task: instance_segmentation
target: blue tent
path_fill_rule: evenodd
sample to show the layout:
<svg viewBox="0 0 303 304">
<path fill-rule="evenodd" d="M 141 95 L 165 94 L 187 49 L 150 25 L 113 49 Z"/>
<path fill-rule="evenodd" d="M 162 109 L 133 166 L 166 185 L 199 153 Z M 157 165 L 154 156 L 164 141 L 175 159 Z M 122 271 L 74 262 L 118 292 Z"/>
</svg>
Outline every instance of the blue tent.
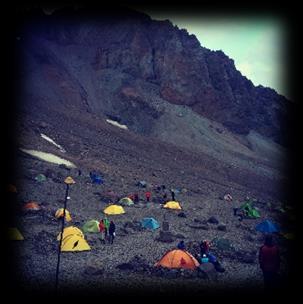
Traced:
<svg viewBox="0 0 303 304">
<path fill-rule="evenodd" d="M 143 221 L 142 219 L 141 223 L 144 228 L 146 228 L 154 230 L 160 227 L 159 223 L 153 218 L 143 218 Z"/>
<path fill-rule="evenodd" d="M 104 182 L 102 178 L 99 174 L 95 173 L 90 173 L 90 177 L 92 181 L 92 183 L 99 184 L 103 184 Z"/>
<path fill-rule="evenodd" d="M 268 233 L 278 232 L 280 231 L 279 226 L 273 223 L 269 220 L 266 220 L 258 224 L 255 228 L 256 230 L 261 232 Z"/>
</svg>

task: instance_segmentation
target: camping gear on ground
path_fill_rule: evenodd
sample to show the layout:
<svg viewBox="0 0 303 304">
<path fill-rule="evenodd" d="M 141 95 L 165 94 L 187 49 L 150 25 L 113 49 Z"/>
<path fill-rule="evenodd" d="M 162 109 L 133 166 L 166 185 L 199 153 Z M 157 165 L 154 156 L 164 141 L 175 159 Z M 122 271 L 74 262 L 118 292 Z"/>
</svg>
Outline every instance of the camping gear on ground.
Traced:
<svg viewBox="0 0 303 304">
<path fill-rule="evenodd" d="M 43 182 L 47 179 L 45 175 L 41 174 L 38 174 L 35 178 L 35 180 L 39 182 Z"/>
<path fill-rule="evenodd" d="M 184 250 L 177 249 L 173 249 L 165 253 L 162 257 L 154 266 L 156 267 L 163 266 L 161 267 L 172 268 L 181 268 L 194 270 L 195 268 L 199 266 L 199 263 L 194 256 L 193 256 L 188 252 Z"/>
<path fill-rule="evenodd" d="M 92 172 L 91 171 L 90 176 L 92 183 L 96 184 L 100 184 L 99 185 L 104 183 L 104 180 L 103 180 L 101 175 L 100 175 L 96 173 Z"/>
<path fill-rule="evenodd" d="M 125 213 L 125 212 L 122 206 L 117 205 L 113 204 L 114 205 L 111 205 L 105 208 L 103 212 L 106 214 L 110 215 L 114 215 L 121 214 Z"/>
<path fill-rule="evenodd" d="M 16 186 L 15 186 L 11 184 L 10 183 L 7 187 L 7 190 L 8 192 L 17 193 L 17 190 Z"/>
<path fill-rule="evenodd" d="M 224 196 L 224 200 L 228 201 L 232 201 L 232 196 L 229 194 L 225 194 Z"/>
<path fill-rule="evenodd" d="M 59 219 L 59 218 L 63 217 L 64 212 L 64 208 L 61 208 L 57 210 L 55 214 L 55 217 Z M 65 220 L 68 222 L 72 220 L 70 213 L 66 208 L 65 213 Z"/>
<path fill-rule="evenodd" d="M 145 228 L 154 230 L 160 227 L 159 223 L 153 218 L 143 218 L 141 222 L 142 226 L 143 227 Z"/>
<path fill-rule="evenodd" d="M 169 201 L 163 206 L 164 208 L 173 209 L 180 210 L 182 209 L 179 203 L 180 202 L 174 201 Z"/>
<path fill-rule="evenodd" d="M 121 199 L 120 198 L 119 203 L 122 205 L 129 206 L 134 204 L 133 200 L 128 197 L 125 197 Z"/>
<path fill-rule="evenodd" d="M 201 258 L 201 263 L 208 263 L 209 261 L 209 259 L 206 254 L 203 254 Z"/>
<path fill-rule="evenodd" d="M 250 201 L 247 201 L 249 202 L 245 202 L 240 208 L 244 211 L 245 216 L 249 217 L 250 218 L 259 218 L 260 216 L 259 212 L 254 208 L 252 206 Z"/>
<path fill-rule="evenodd" d="M 80 229 L 74 226 L 71 226 L 64 228 L 63 235 L 63 240 L 66 236 L 71 235 L 73 235 L 74 234 L 79 236 L 83 238 L 84 238 L 84 235 Z M 60 232 L 57 237 L 58 242 L 59 241 L 61 236 L 61 232 Z"/>
<path fill-rule="evenodd" d="M 15 228 L 8 228 L 8 239 L 11 240 L 24 240 L 24 237 L 23 236 L 18 229 L 14 227 Z"/>
<path fill-rule="evenodd" d="M 139 181 L 136 185 L 140 187 L 145 188 L 147 186 L 147 182 L 145 181 Z"/>
<path fill-rule="evenodd" d="M 99 221 L 95 220 L 90 220 L 88 221 L 84 224 L 82 228 L 85 233 L 88 232 L 93 233 L 97 233 L 101 232 L 99 230 Z"/>
<path fill-rule="evenodd" d="M 34 201 L 30 201 L 23 206 L 23 210 L 28 211 L 37 211 L 41 210 L 41 208 L 38 204 L 38 203 Z"/>
<path fill-rule="evenodd" d="M 255 229 L 260 232 L 266 233 L 270 233 L 279 232 L 280 230 L 278 226 L 270 221 L 271 220 L 266 220 L 256 225 Z"/>
<path fill-rule="evenodd" d="M 61 250 L 62 251 L 82 251 L 91 250 L 91 249 L 86 240 L 80 236 L 76 234 L 70 234 L 72 235 L 68 235 L 62 239 Z"/>
</svg>

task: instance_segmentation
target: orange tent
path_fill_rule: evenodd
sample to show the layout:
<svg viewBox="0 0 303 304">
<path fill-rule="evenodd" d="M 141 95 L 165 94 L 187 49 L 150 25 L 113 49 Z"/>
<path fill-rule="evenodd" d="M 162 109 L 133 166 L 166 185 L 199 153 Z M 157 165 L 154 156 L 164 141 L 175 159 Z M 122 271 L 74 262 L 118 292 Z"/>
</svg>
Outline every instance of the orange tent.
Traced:
<svg viewBox="0 0 303 304">
<path fill-rule="evenodd" d="M 24 205 L 23 208 L 24 210 L 29 211 L 37 211 L 41 209 L 41 208 L 37 203 L 33 201 L 30 201 Z"/>
<path fill-rule="evenodd" d="M 165 253 L 163 256 L 154 266 L 158 267 L 160 266 L 168 268 L 182 268 L 194 270 L 195 268 L 199 266 L 199 262 L 188 252 L 184 250 L 175 249 Z"/>
</svg>

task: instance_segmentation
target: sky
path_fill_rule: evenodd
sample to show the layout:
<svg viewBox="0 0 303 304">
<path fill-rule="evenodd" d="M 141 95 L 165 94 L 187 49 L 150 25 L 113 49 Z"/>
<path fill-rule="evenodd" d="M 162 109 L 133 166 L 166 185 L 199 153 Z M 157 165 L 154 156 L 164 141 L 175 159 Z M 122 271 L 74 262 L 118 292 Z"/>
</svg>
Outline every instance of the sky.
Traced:
<svg viewBox="0 0 303 304">
<path fill-rule="evenodd" d="M 273 17 L 263 18 L 222 18 L 200 17 L 197 15 L 188 17 L 161 12 L 146 12 L 152 19 L 161 20 L 169 19 L 173 24 L 185 29 L 191 34 L 195 35 L 202 46 L 214 50 L 222 50 L 226 55 L 234 60 L 236 68 L 245 76 L 252 81 L 254 85 L 259 85 L 272 88 L 286 97 L 291 98 L 287 88 L 286 66 L 284 53 L 285 47 L 286 31 L 282 21 Z"/>
</svg>

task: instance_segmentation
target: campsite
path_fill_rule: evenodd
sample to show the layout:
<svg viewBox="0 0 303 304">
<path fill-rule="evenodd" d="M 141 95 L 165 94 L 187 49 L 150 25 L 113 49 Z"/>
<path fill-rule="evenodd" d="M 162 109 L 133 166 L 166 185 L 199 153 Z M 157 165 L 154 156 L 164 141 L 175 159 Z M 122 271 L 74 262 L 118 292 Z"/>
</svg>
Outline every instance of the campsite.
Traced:
<svg viewBox="0 0 303 304">
<path fill-rule="evenodd" d="M 221 51 L 214 51 L 202 46 L 196 37 L 168 21 L 153 20 L 146 14 L 122 9 L 119 14 L 104 11 L 101 19 L 79 19 L 75 9 L 65 25 L 65 10 L 49 14 L 39 10 L 34 12 L 41 27 L 31 23 L 20 31 L 16 43 L 23 66 L 18 74 L 20 101 L 16 106 L 12 136 L 16 138 L 8 157 L 14 158 L 5 182 L 8 205 L 8 239 L 12 278 L 11 285 L 30 293 L 103 293 L 154 292 L 160 294 L 168 292 L 205 291 L 264 290 L 264 274 L 260 268 L 258 255 L 267 235 L 272 235 L 281 257 L 279 275 L 287 280 L 292 270 L 292 250 L 297 239 L 295 201 L 289 194 L 292 183 L 287 171 L 287 146 L 282 135 L 290 135 L 283 121 L 292 121 L 287 112 L 294 105 L 288 99 L 269 88 L 254 85 L 235 68 L 234 61 Z M 206 240 L 213 260 L 201 251 L 201 242 Z"/>
</svg>

